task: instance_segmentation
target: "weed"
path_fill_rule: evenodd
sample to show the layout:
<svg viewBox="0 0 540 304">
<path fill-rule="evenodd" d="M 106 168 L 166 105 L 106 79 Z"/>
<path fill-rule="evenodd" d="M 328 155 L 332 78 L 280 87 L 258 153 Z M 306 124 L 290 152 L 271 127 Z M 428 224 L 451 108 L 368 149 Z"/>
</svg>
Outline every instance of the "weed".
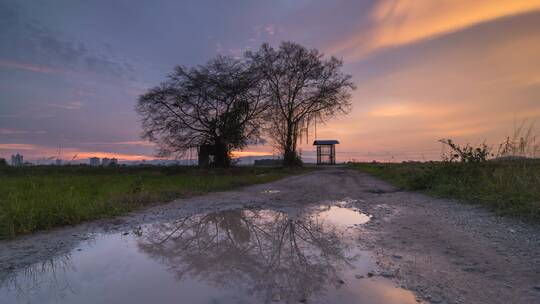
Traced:
<svg viewBox="0 0 540 304">
<path fill-rule="evenodd" d="M 491 147 L 490 147 L 484 143 L 476 147 L 469 144 L 462 146 L 456 143 L 450 139 L 442 139 L 438 141 L 450 147 L 451 151 L 447 154 L 442 154 L 443 161 L 450 162 L 456 161 L 474 163 L 483 162 L 487 160 L 490 156 L 495 156 L 491 152 Z"/>
</svg>

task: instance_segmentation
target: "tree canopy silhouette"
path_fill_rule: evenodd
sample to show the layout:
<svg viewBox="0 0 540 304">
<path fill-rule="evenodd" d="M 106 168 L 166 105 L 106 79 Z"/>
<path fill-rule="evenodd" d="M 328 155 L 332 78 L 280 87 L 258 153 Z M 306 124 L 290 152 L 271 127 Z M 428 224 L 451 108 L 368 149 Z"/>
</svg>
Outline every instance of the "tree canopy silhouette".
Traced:
<svg viewBox="0 0 540 304">
<path fill-rule="evenodd" d="M 301 45 L 284 41 L 277 50 L 264 43 L 257 52 L 247 52 L 243 60 L 220 56 L 201 66 L 193 68 L 177 67 L 165 82 L 139 97 L 137 111 L 142 117 L 143 137 L 157 144 L 160 156 L 183 153 L 192 148 L 211 148 L 215 166 L 228 166 L 230 162 L 230 153 L 260 139 L 263 131 L 272 139 L 276 148 L 283 154 L 285 166 L 302 164 L 296 148 L 301 133 L 308 130 L 310 122 L 324 122 L 335 115 L 347 113 L 350 108 L 351 90 L 355 89 L 350 76 L 342 72 L 342 61 L 333 57 L 327 59 L 315 49 L 308 49 Z"/>
<path fill-rule="evenodd" d="M 246 63 L 230 57 L 220 56 L 203 65 L 193 68 L 178 66 L 165 82 L 143 94 L 139 99 L 137 111 L 142 117 L 143 137 L 157 144 L 159 156 L 169 156 L 173 154 L 182 154 L 190 149 L 208 145 L 214 150 L 215 156 L 214 162 L 216 166 L 227 167 L 230 163 L 230 151 L 242 148 L 251 140 L 255 141 L 260 138 L 262 124 L 260 120 L 266 108 L 259 83 L 259 75 Z"/>
<path fill-rule="evenodd" d="M 301 45 L 290 42 L 283 42 L 277 50 L 273 48 L 268 44 L 263 44 L 258 51 L 245 53 L 251 66 L 259 72 L 264 81 L 262 86 L 270 100 L 268 132 L 276 147 L 283 153 L 284 165 L 288 166 L 301 164 L 301 160 L 297 152 L 297 142 L 302 131 L 308 129 L 310 121 L 323 122 L 334 115 L 347 113 L 350 107 L 350 91 L 355 88 L 351 80 L 351 76 L 345 74 L 341 71 L 342 61 L 334 57 L 325 60 L 322 54 L 315 49 L 310 50 Z"/>
</svg>

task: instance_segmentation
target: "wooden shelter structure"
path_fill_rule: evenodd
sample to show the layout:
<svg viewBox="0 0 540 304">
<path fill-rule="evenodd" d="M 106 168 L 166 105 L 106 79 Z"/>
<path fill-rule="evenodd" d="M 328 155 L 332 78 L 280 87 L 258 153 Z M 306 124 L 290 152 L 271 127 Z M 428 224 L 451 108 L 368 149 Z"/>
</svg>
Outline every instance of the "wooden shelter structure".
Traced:
<svg viewBox="0 0 540 304">
<path fill-rule="evenodd" d="M 335 145 L 340 143 L 338 140 L 315 140 L 312 144 L 316 146 L 317 156 L 317 165 L 333 165 L 336 163 L 335 150 Z"/>
</svg>

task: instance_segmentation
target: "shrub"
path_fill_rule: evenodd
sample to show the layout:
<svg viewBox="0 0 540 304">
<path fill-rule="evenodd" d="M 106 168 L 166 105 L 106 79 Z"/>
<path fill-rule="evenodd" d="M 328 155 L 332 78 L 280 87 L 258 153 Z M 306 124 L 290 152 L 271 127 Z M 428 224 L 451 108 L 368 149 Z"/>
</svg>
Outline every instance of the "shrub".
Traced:
<svg viewBox="0 0 540 304">
<path fill-rule="evenodd" d="M 451 151 L 447 154 L 442 156 L 444 161 L 449 162 L 458 161 L 463 162 L 476 163 L 485 161 L 491 156 L 495 156 L 491 152 L 491 148 L 484 143 L 476 147 L 467 144 L 464 146 L 457 144 L 450 139 L 442 139 L 438 141 L 450 147 Z"/>
</svg>

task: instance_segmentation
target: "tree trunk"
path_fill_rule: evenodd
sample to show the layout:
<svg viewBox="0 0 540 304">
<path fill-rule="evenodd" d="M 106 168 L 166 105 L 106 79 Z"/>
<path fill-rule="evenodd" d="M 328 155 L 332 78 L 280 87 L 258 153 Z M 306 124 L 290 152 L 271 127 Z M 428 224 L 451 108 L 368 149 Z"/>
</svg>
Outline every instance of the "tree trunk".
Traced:
<svg viewBox="0 0 540 304">
<path fill-rule="evenodd" d="M 296 151 L 296 137 L 294 133 L 297 129 L 291 124 L 293 123 L 288 123 L 286 140 L 284 150 L 283 148 L 284 154 L 283 165 L 286 167 L 292 167 L 301 166 L 302 163 Z"/>
<path fill-rule="evenodd" d="M 215 147 L 214 161 L 214 165 L 217 167 L 229 167 L 231 163 L 229 152 L 226 144 L 224 144 L 220 142 L 216 142 Z"/>
</svg>

